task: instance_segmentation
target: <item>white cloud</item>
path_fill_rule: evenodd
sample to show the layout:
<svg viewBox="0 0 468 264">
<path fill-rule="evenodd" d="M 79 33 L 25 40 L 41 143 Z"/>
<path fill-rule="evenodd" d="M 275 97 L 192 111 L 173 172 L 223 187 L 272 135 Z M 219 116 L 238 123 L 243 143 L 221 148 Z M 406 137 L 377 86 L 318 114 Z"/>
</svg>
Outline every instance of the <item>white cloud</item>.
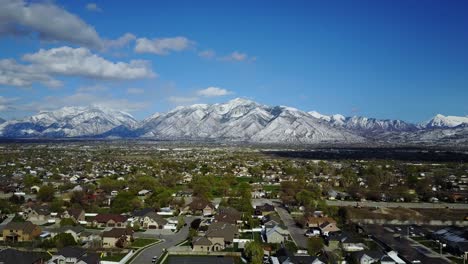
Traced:
<svg viewBox="0 0 468 264">
<path fill-rule="evenodd" d="M 17 98 L 8 98 L 1 96 L 0 97 L 0 111 L 1 111 L 5 112 L 10 110 L 14 110 L 15 108 L 13 104 L 16 100 L 17 102 Z"/>
<path fill-rule="evenodd" d="M 175 96 L 171 96 L 166 99 L 171 103 L 178 104 L 185 104 L 192 103 L 198 100 L 200 98 L 196 97 L 187 97 Z"/>
<path fill-rule="evenodd" d="M 56 5 L 51 2 L 26 2 L 22 0 L 0 0 L 0 34 L 28 35 L 32 33 L 37 33 L 40 39 L 47 41 L 62 41 L 94 48 L 103 48 L 103 42 L 94 28 L 75 15 Z"/>
<path fill-rule="evenodd" d="M 90 92 L 94 93 L 99 92 L 104 92 L 110 90 L 107 87 L 99 85 L 92 85 L 90 86 L 84 86 L 80 87 L 75 91 L 78 93 L 85 93 Z"/>
<path fill-rule="evenodd" d="M 130 101 L 124 98 L 116 98 L 111 95 L 103 96 L 90 93 L 77 92 L 68 96 L 49 96 L 45 97 L 38 101 L 33 102 L 29 104 L 21 106 L 21 109 L 25 111 L 33 111 L 35 112 L 43 110 L 54 110 L 66 106 L 86 106 L 93 105 L 107 107 L 105 108 L 117 109 L 128 112 L 132 112 L 141 110 L 146 108 L 149 106 L 149 102 L 144 102 Z"/>
<path fill-rule="evenodd" d="M 136 36 L 130 33 L 126 33 L 119 38 L 114 40 L 106 40 L 105 43 L 106 48 L 118 48 L 123 47 L 127 45 L 136 39 Z"/>
<path fill-rule="evenodd" d="M 14 60 L 8 59 L 0 60 L 0 85 L 10 86 L 25 87 L 30 87 L 34 83 L 38 82 L 48 87 L 55 88 L 59 87 L 63 84 L 60 81 L 53 78 L 42 69 L 42 68 L 35 65 L 27 65 L 19 64 Z"/>
<path fill-rule="evenodd" d="M 237 50 L 226 56 L 220 58 L 220 60 L 227 61 L 234 61 L 238 62 L 247 61 L 255 61 L 256 59 L 256 57 L 250 57 L 248 54 L 239 52 Z"/>
<path fill-rule="evenodd" d="M 148 61 L 138 60 L 132 60 L 128 63 L 124 62 L 112 62 L 92 53 L 87 48 L 73 48 L 65 46 L 64 47 L 54 48 L 47 50 L 41 49 L 36 53 L 23 55 L 23 60 L 27 61 L 39 66 L 48 73 L 69 76 L 75 76 L 100 79 L 109 79 L 124 80 L 146 78 L 155 77 L 156 75 L 151 69 Z"/>
<path fill-rule="evenodd" d="M 90 11 L 96 12 L 100 12 L 103 10 L 95 3 L 89 3 L 86 5 L 86 9 Z"/>
<path fill-rule="evenodd" d="M 166 55 L 173 51 L 182 51 L 188 49 L 195 43 L 185 37 L 180 37 L 166 38 L 157 38 L 152 40 L 145 38 L 138 38 L 136 41 L 135 51 L 138 53 L 153 53 L 159 55 Z"/>
<path fill-rule="evenodd" d="M 142 94 L 144 93 L 144 89 L 136 88 L 128 88 L 127 91 L 128 94 L 134 94 L 132 95 Z"/>
<path fill-rule="evenodd" d="M 205 97 L 215 97 L 228 95 L 233 93 L 232 92 L 228 90 L 217 87 L 207 87 L 209 88 L 198 90 L 196 93 L 197 95 Z"/>
<path fill-rule="evenodd" d="M 203 58 L 210 59 L 216 56 L 216 55 L 215 51 L 214 51 L 210 49 L 209 50 L 205 50 L 198 53 L 198 57 L 199 56 Z"/>
</svg>

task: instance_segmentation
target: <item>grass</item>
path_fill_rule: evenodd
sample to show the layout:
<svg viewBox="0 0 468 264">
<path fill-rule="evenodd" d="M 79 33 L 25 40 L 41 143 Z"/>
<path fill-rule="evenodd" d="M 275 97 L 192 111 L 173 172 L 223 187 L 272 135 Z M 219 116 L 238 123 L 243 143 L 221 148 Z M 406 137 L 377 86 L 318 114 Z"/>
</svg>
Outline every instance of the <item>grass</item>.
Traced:
<svg viewBox="0 0 468 264">
<path fill-rule="evenodd" d="M 109 255 L 107 255 L 101 258 L 101 260 L 108 261 L 113 261 L 118 262 L 124 257 L 128 254 L 125 253 L 112 253 Z"/>
<path fill-rule="evenodd" d="M 157 242 L 159 240 L 157 239 L 152 239 L 142 238 L 138 238 L 133 241 L 131 246 L 134 248 L 139 248 L 144 247 L 153 243 Z"/>
</svg>

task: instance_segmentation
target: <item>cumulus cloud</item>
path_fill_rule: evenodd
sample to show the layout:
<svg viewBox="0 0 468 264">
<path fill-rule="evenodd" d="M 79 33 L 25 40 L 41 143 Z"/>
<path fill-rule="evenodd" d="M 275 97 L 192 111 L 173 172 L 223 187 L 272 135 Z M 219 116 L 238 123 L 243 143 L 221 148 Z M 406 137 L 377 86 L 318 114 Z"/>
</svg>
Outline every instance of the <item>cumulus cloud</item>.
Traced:
<svg viewBox="0 0 468 264">
<path fill-rule="evenodd" d="M 64 47 L 54 48 L 47 50 L 41 49 L 36 53 L 23 55 L 23 60 L 42 67 L 44 71 L 54 74 L 69 76 L 75 76 L 100 79 L 109 79 L 124 80 L 146 78 L 154 77 L 157 75 L 152 71 L 148 62 L 141 60 L 132 60 L 128 63 L 124 62 L 112 62 L 92 53 L 87 48 L 73 48 L 65 46 Z"/>
<path fill-rule="evenodd" d="M 215 57 L 216 55 L 215 51 L 214 51 L 210 49 L 209 50 L 205 50 L 198 53 L 198 57 L 199 56 L 203 58 L 210 59 Z"/>
<path fill-rule="evenodd" d="M 248 61 L 255 61 L 256 59 L 256 57 L 250 57 L 248 54 L 239 52 L 237 51 L 235 51 L 225 56 L 220 58 L 220 60 L 227 61 L 233 61 L 237 62 Z"/>
<path fill-rule="evenodd" d="M 167 38 L 155 38 L 157 39 L 138 38 L 136 41 L 135 52 L 140 53 L 151 53 L 159 55 L 166 55 L 173 51 L 182 51 L 187 49 L 191 47 L 194 43 L 194 42 L 185 37 L 179 37 Z"/>
<path fill-rule="evenodd" d="M 180 104 L 186 104 L 195 102 L 200 98 L 196 97 L 189 97 L 175 96 L 171 96 L 167 98 L 167 101 L 171 102 L 169 103 Z"/>
<path fill-rule="evenodd" d="M 152 70 L 149 62 L 141 60 L 132 60 L 129 62 L 112 62 L 92 53 L 87 48 L 73 48 L 65 46 L 46 50 L 42 49 L 35 53 L 29 54 L 25 54 L 22 59 L 30 64 L 21 64 L 12 59 L 6 59 L 0 60 L 0 85 L 23 87 L 28 87 L 35 83 L 40 83 L 47 87 L 56 88 L 62 85 L 61 81 L 57 80 L 54 76 L 68 76 L 108 80 L 128 80 L 157 77 L 157 75 Z"/>
<path fill-rule="evenodd" d="M 136 39 L 136 36 L 130 33 L 126 33 L 119 38 L 114 40 L 106 40 L 105 43 L 105 47 L 108 48 L 118 48 L 123 47 L 127 45 Z"/>
<path fill-rule="evenodd" d="M 13 110 L 15 109 L 14 104 L 15 101 L 17 101 L 17 98 L 9 98 L 2 96 L 0 96 L 0 111 L 8 111 Z"/>
<path fill-rule="evenodd" d="M 28 3 L 22 0 L 0 0 L 0 34 L 27 34 L 36 33 L 40 39 L 47 41 L 62 41 L 76 44 L 94 48 L 102 48 L 102 41 L 95 29 L 77 16 L 56 5 L 51 2 L 36 2 Z"/>
<path fill-rule="evenodd" d="M 195 93 L 199 96 L 208 97 L 215 97 L 228 95 L 233 93 L 232 92 L 228 90 L 217 87 L 207 87 L 209 88 L 199 90 Z"/>
<path fill-rule="evenodd" d="M 38 82 L 48 87 L 55 88 L 59 87 L 63 84 L 58 80 L 54 79 L 41 68 L 35 65 L 25 65 L 17 63 L 15 60 L 8 59 L 0 60 L 0 85 L 12 86 L 23 87 L 30 87 L 34 83 Z"/>
<path fill-rule="evenodd" d="M 96 12 L 100 12 L 103 10 L 95 3 L 88 3 L 86 6 L 86 9 L 89 11 Z"/>
</svg>

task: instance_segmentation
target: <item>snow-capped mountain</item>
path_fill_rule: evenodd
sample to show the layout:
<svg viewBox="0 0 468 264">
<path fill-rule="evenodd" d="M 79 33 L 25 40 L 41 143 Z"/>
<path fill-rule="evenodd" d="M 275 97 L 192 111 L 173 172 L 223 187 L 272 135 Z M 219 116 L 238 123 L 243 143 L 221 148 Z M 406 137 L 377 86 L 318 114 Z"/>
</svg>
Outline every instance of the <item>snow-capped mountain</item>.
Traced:
<svg viewBox="0 0 468 264">
<path fill-rule="evenodd" d="M 310 115 L 316 118 L 324 121 L 335 127 L 341 127 L 351 131 L 353 131 L 362 135 L 371 135 L 380 133 L 385 132 L 397 132 L 416 131 L 418 126 L 400 120 L 380 119 L 371 118 L 359 116 L 345 117 L 339 114 L 331 115 L 324 115 L 314 111 L 311 112 L 309 112 Z"/>
<path fill-rule="evenodd" d="M 439 114 L 438 114 L 429 120 L 420 124 L 420 127 L 425 128 L 453 128 L 459 126 L 463 124 L 468 124 L 468 116 L 463 117 L 459 116 L 446 116 Z"/>
<path fill-rule="evenodd" d="M 0 125 L 0 135 L 4 137 L 86 137 L 99 135 L 117 127 L 122 126 L 131 128 L 136 126 L 137 122 L 130 114 L 123 112 L 104 108 L 104 107 L 93 106 L 91 107 L 66 107 L 53 111 L 42 111 L 37 114 L 21 120 L 13 120 L 5 122 Z"/>
<path fill-rule="evenodd" d="M 245 99 L 237 98 L 225 103 L 215 104 L 199 104 L 178 107 L 168 112 L 154 114 L 139 123 L 128 113 L 95 106 L 87 107 L 66 107 L 53 111 L 44 111 L 23 119 L 0 122 L 0 137 L 37 137 L 59 138 L 80 137 L 109 138 L 142 138 L 164 140 L 200 140 L 238 142 L 273 143 L 311 144 L 320 143 L 380 143 L 403 144 L 407 143 L 442 144 L 468 144 L 468 117 L 461 117 L 437 115 L 429 121 L 416 125 L 399 120 L 383 120 L 365 117 L 346 117 L 342 115 L 324 115 L 317 112 L 305 112 L 288 106 L 269 106 Z"/>
<path fill-rule="evenodd" d="M 238 98 L 225 103 L 209 105 L 200 104 L 176 108 L 165 114 L 158 114 L 144 121 L 139 129 L 139 134 L 145 137 L 167 139 L 224 140 L 233 141 L 264 142 L 275 143 L 309 143 L 332 142 L 363 142 L 364 138 L 339 128 L 335 128 L 321 122 L 307 113 L 293 108 L 282 106 L 271 107 L 259 104 L 250 100 Z"/>
</svg>

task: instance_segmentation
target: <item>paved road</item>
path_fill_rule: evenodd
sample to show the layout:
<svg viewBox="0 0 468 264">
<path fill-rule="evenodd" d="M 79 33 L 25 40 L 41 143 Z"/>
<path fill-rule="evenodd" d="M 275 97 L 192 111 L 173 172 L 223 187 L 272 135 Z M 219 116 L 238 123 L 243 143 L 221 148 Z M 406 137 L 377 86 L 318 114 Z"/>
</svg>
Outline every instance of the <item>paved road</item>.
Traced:
<svg viewBox="0 0 468 264">
<path fill-rule="evenodd" d="M 392 208 L 401 207 L 406 208 L 429 209 L 437 209 L 446 208 L 464 210 L 468 210 L 468 204 L 454 203 L 409 203 L 387 202 L 378 202 L 368 201 L 360 202 L 352 201 L 328 200 L 327 199 L 327 204 L 333 206 L 356 206 L 358 203 L 362 207 L 385 207 Z"/>
<path fill-rule="evenodd" d="M 289 214 L 287 210 L 279 206 L 275 206 L 277 212 L 290 233 L 294 241 L 298 248 L 302 249 L 306 249 L 307 247 L 307 237 L 304 236 L 305 231 L 297 226 L 291 215 Z"/>
<path fill-rule="evenodd" d="M 184 221 L 188 224 L 182 228 L 179 232 L 169 235 L 161 235 L 160 238 L 164 240 L 163 242 L 152 246 L 142 251 L 137 257 L 133 259 L 132 264 L 138 264 L 151 263 L 153 256 L 157 256 L 159 257 L 162 255 L 163 249 L 166 249 L 176 245 L 183 241 L 187 238 L 190 224 L 196 217 L 186 217 Z M 155 236 L 154 238 L 159 238 L 159 236 Z"/>
</svg>

